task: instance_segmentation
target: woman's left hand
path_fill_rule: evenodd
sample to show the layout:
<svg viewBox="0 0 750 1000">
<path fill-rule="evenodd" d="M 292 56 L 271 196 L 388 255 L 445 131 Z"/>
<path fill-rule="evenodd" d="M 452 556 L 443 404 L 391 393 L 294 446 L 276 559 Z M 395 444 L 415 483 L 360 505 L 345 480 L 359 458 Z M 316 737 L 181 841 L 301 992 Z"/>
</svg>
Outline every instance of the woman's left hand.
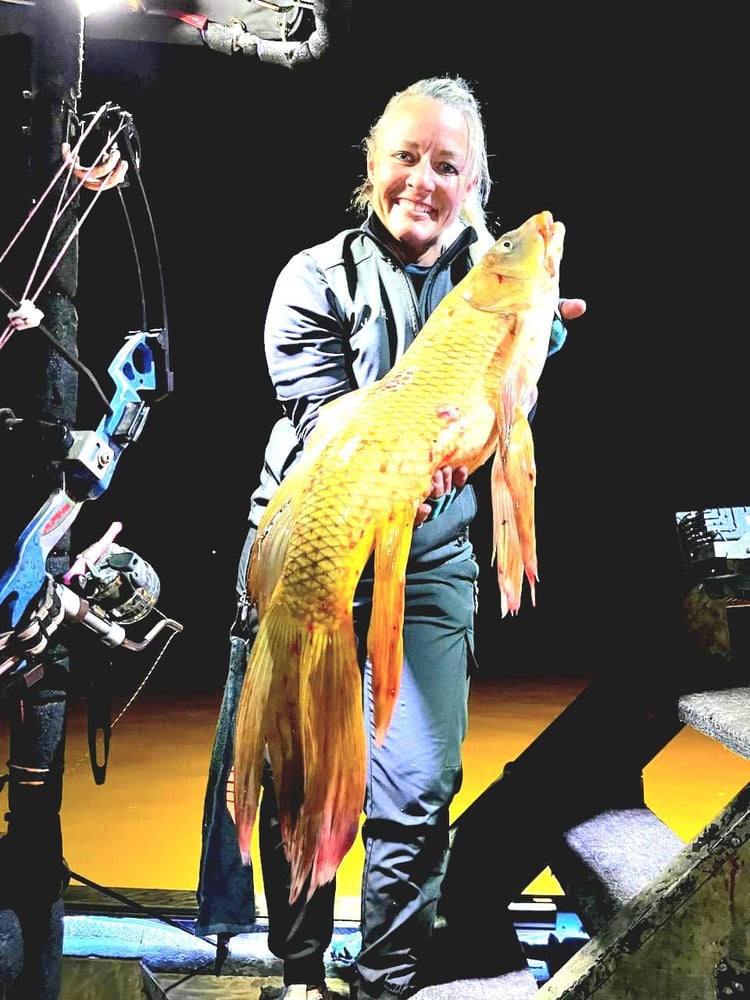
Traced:
<svg viewBox="0 0 750 1000">
<path fill-rule="evenodd" d="M 586 310 L 586 304 L 585 300 L 578 298 L 571 298 L 567 299 L 561 299 L 559 303 L 559 309 L 561 317 L 564 321 L 574 320 L 584 314 Z"/>
</svg>

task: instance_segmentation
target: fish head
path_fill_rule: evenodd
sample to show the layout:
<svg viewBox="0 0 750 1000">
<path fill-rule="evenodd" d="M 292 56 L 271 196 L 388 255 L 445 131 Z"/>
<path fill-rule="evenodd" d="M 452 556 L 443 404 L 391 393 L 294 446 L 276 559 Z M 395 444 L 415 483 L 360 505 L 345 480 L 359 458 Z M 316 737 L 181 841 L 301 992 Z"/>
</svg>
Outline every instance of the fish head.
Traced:
<svg viewBox="0 0 750 1000">
<path fill-rule="evenodd" d="M 524 303 L 532 304 L 548 296 L 559 297 L 559 274 L 565 234 L 564 223 L 554 220 L 551 212 L 543 211 L 532 216 L 517 228 L 503 234 L 485 254 L 464 280 L 463 296 L 472 307 L 486 311 L 501 311 L 513 309 Z"/>
</svg>

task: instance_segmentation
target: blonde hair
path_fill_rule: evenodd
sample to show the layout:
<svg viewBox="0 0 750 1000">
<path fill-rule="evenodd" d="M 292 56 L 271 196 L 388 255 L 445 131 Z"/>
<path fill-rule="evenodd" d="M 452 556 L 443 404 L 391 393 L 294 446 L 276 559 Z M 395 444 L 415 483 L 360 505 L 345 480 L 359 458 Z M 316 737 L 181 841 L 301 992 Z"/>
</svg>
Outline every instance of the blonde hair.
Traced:
<svg viewBox="0 0 750 1000">
<path fill-rule="evenodd" d="M 485 211 L 492 183 L 489 171 L 485 131 L 479 103 L 468 82 L 459 77 L 433 77 L 420 80 L 393 95 L 363 141 L 362 147 L 368 160 L 377 146 L 382 124 L 389 115 L 396 110 L 404 99 L 417 97 L 428 98 L 439 101 L 462 114 L 466 122 L 469 139 L 469 154 L 468 171 L 476 183 L 471 194 L 464 203 L 459 214 L 461 219 L 476 230 L 479 239 L 472 249 L 472 256 L 475 260 L 484 253 L 495 240 L 488 228 Z M 353 209 L 363 215 L 369 210 L 372 188 L 371 181 L 367 177 L 354 191 L 351 203 Z"/>
</svg>

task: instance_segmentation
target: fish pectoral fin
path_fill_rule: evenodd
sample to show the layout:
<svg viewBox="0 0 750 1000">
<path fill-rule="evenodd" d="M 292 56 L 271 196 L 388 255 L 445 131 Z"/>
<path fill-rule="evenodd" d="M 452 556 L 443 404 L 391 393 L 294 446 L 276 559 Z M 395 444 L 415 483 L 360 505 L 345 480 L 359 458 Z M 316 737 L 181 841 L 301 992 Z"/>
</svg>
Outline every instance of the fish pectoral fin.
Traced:
<svg viewBox="0 0 750 1000">
<path fill-rule="evenodd" d="M 493 460 L 491 482 L 493 521 L 493 558 L 496 562 L 497 575 L 501 599 L 501 613 L 504 618 L 509 613 L 516 614 L 520 607 L 523 575 L 523 562 L 513 497 L 510 490 L 504 467 L 503 453 L 499 447 Z"/>
<path fill-rule="evenodd" d="M 401 504 L 393 513 L 393 517 L 376 530 L 374 553 L 374 581 L 371 620 L 368 635 L 368 652 L 371 660 L 376 743 L 382 744 L 392 717 L 399 688 L 403 661 L 403 633 L 406 565 L 414 529 L 415 508 L 413 503 Z"/>
<path fill-rule="evenodd" d="M 532 604 L 535 604 L 535 584 L 538 578 L 535 535 L 534 497 L 536 481 L 536 469 L 533 442 L 530 423 L 519 405 L 510 434 L 504 466 L 506 481 L 512 498 L 522 560 L 525 572 L 530 588 Z"/>
</svg>

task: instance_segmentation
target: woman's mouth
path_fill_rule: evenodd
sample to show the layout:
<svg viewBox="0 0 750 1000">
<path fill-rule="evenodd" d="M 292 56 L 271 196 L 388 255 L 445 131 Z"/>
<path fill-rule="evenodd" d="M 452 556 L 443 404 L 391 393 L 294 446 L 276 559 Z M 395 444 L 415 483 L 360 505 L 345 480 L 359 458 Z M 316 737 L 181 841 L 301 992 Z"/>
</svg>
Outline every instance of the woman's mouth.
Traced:
<svg viewBox="0 0 750 1000">
<path fill-rule="evenodd" d="M 399 198 L 395 203 L 404 211 L 415 216 L 431 217 L 432 213 L 432 206 L 422 202 L 416 202 L 403 198 Z"/>
</svg>

